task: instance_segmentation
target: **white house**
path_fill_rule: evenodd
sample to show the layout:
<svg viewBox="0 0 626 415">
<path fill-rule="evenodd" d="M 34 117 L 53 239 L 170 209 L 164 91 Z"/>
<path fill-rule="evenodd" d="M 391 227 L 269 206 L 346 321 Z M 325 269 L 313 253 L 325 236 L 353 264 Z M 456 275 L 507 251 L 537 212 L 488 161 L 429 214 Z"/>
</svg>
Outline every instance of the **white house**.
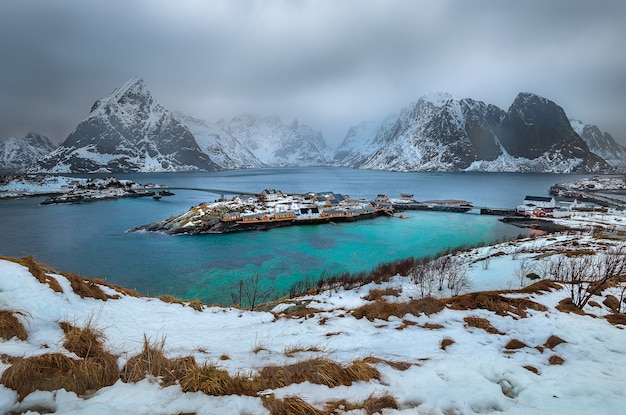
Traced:
<svg viewBox="0 0 626 415">
<path fill-rule="evenodd" d="M 556 201 L 554 197 L 532 196 L 526 196 L 524 199 L 524 205 L 534 206 L 541 208 L 552 208 L 550 209 L 556 208 Z"/>
</svg>

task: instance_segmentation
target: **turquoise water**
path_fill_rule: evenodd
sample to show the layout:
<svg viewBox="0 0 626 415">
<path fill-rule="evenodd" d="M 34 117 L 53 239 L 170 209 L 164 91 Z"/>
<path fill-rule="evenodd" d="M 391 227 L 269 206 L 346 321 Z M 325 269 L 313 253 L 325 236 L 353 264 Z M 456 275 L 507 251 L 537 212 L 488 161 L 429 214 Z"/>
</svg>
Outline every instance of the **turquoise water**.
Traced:
<svg viewBox="0 0 626 415">
<path fill-rule="evenodd" d="M 148 233 L 126 233 L 127 229 L 178 214 L 199 203 L 215 199 L 218 195 L 197 191 L 177 190 L 175 196 L 155 201 L 151 199 L 128 199 L 72 205 L 39 206 L 40 198 L 0 201 L 0 255 L 19 256 L 34 255 L 36 259 L 63 271 L 74 272 L 90 277 L 100 277 L 148 295 L 173 295 L 185 298 L 199 298 L 208 303 L 231 304 L 231 291 L 236 291 L 239 280 L 260 276 L 263 289 L 271 290 L 275 296 L 283 295 L 296 280 L 338 273 L 366 271 L 381 263 L 412 256 L 419 257 L 430 255 L 450 247 L 487 242 L 519 234 L 519 229 L 498 222 L 496 217 L 454 213 L 406 212 L 407 219 L 383 217 L 359 222 L 282 228 L 265 231 L 220 235 L 176 236 Z M 417 200 L 455 198 L 495 207 L 515 207 L 527 194 L 544 195 L 550 185 L 572 179 L 579 176 L 505 174 L 453 174 L 397 173 L 328 168 L 307 169 L 272 169 L 206 173 L 117 175 L 121 179 L 129 179 L 142 183 L 163 183 L 173 187 L 199 187 L 259 192 L 267 186 L 291 192 L 323 191 L 331 190 L 357 197 L 373 198 L 380 192 L 396 197 L 402 192 L 414 193 Z"/>
</svg>

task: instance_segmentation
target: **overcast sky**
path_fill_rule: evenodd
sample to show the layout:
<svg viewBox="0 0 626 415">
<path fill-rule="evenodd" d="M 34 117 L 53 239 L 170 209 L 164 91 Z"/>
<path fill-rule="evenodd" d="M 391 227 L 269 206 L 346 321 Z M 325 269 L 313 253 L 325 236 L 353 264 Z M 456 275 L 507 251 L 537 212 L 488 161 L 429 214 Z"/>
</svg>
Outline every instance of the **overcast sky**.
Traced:
<svg viewBox="0 0 626 415">
<path fill-rule="evenodd" d="M 108 95 L 133 75 L 143 78 L 155 99 L 171 110 L 182 111 L 211 121 L 233 113 L 247 112 L 282 115 L 287 123 L 296 115 L 300 122 L 322 130 L 331 146 L 341 140 L 350 125 L 389 114 L 434 91 L 450 92 L 456 98 L 470 97 L 507 109 L 519 92 L 533 92 L 558 103 L 568 115 L 608 131 L 623 145 L 626 141 L 626 1 L 526 0 L 522 1 L 440 0 L 337 0 L 285 1 L 120 0 L 94 1 L 74 0 L 1 0 L 0 11 L 0 139 L 36 131 L 59 143 L 86 117 L 95 99 Z"/>
</svg>

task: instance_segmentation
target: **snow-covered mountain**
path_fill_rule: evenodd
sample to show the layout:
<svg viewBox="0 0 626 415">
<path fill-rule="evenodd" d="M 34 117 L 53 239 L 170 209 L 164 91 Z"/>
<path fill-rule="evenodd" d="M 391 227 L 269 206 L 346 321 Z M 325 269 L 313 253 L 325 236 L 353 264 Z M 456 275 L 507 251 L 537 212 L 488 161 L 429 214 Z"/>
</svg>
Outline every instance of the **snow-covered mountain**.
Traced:
<svg viewBox="0 0 626 415">
<path fill-rule="evenodd" d="M 608 132 L 602 132 L 597 126 L 585 124 L 578 120 L 571 119 L 570 122 L 573 129 L 585 142 L 591 151 L 601 157 L 612 166 L 622 170 L 626 169 L 626 148 L 618 144 Z"/>
<path fill-rule="evenodd" d="M 420 98 L 417 102 L 405 108 L 396 116 L 389 117 L 377 127 L 373 125 L 352 127 L 335 153 L 334 162 L 359 168 L 404 171 L 452 171 L 475 170 L 488 171 L 597 172 L 610 170 L 610 166 L 590 151 L 586 144 L 572 128 L 563 109 L 551 101 L 530 93 L 520 93 L 507 112 L 493 105 L 470 99 L 455 100 L 448 94 L 436 94 Z"/>
<path fill-rule="evenodd" d="M 192 132 L 201 151 L 208 155 L 210 158 L 222 168 L 229 169 L 260 168 L 265 166 L 246 146 L 239 141 L 237 137 L 227 131 L 220 125 L 180 113 L 175 113 L 176 117 Z"/>
<path fill-rule="evenodd" d="M 31 170 L 35 172 L 116 172 L 137 171 L 141 172 L 162 171 L 171 171 L 216 170 L 221 168 L 200 150 L 192 133 L 164 107 L 154 100 L 143 81 L 138 78 L 132 78 L 109 96 L 95 102 L 90 113 L 55 151 L 39 160 Z"/>
<path fill-rule="evenodd" d="M 42 157 L 53 151 L 56 147 L 48 138 L 33 132 L 29 132 L 24 138 L 11 137 L 0 143 L 0 169 L 15 170 L 24 168 L 29 166 Z"/>
<path fill-rule="evenodd" d="M 259 117 L 251 115 L 242 115 L 229 119 L 220 120 L 214 126 L 220 129 L 223 133 L 235 138 L 261 162 L 267 166 L 311 166 L 327 164 L 330 152 L 320 131 L 305 125 L 300 125 L 296 119 L 289 125 L 284 124 L 279 117 Z"/>
</svg>

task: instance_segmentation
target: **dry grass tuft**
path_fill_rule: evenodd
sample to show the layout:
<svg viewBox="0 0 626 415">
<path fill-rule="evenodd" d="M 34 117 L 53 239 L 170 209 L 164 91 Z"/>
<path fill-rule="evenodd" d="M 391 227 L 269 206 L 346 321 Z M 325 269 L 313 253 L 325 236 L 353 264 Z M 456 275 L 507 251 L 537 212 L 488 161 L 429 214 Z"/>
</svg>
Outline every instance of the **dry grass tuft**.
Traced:
<svg viewBox="0 0 626 415">
<path fill-rule="evenodd" d="M 455 343 L 456 342 L 452 339 L 448 337 L 444 337 L 441 341 L 440 343 L 440 347 L 442 350 L 446 350 L 447 347 Z"/>
<path fill-rule="evenodd" d="M 277 399 L 272 395 L 267 397 L 263 398 L 263 406 L 268 409 L 271 415 L 325 415 L 325 412 L 319 410 L 307 403 L 299 397 L 295 396 L 288 396 L 283 399 Z"/>
<path fill-rule="evenodd" d="M 402 330 L 408 327 L 417 325 L 417 323 L 409 320 L 404 319 L 403 321 L 402 319 L 402 323 L 399 327 L 395 328 L 398 330 Z"/>
<path fill-rule="evenodd" d="M 402 292 L 402 288 L 387 287 L 385 290 L 379 289 L 371 289 L 368 295 L 362 298 L 369 301 L 376 301 L 380 299 L 385 296 L 391 296 L 398 297 Z"/>
<path fill-rule="evenodd" d="M 620 300 L 616 297 L 612 295 L 607 295 L 604 301 L 603 302 L 604 305 L 610 309 L 614 313 L 618 311 L 620 307 Z"/>
<path fill-rule="evenodd" d="M 524 366 L 522 367 L 529 371 L 538 375 L 540 374 L 538 369 L 533 366 L 529 365 Z"/>
<path fill-rule="evenodd" d="M 189 365 L 184 376 L 180 381 L 181 387 L 184 392 L 202 392 L 208 395 L 220 396 L 237 395 L 255 396 L 259 390 L 256 378 L 240 375 L 234 378 L 231 377 L 227 371 L 217 368 L 215 365 L 207 363 L 200 367 L 196 365 Z"/>
<path fill-rule="evenodd" d="M 582 310 L 575 306 L 571 298 L 567 297 L 562 300 L 557 304 L 556 309 L 562 312 L 568 313 L 572 313 L 581 315 L 585 315 L 585 314 Z"/>
<path fill-rule="evenodd" d="M 382 363 L 386 364 L 396 370 L 403 371 L 407 370 L 415 364 L 407 362 L 403 362 L 391 361 L 378 358 L 373 356 L 370 356 L 363 359 L 363 362 L 370 364 L 378 364 Z"/>
<path fill-rule="evenodd" d="M 166 303 L 173 304 L 178 304 L 183 305 L 183 300 L 179 298 L 169 295 L 164 295 L 160 296 L 155 297 Z"/>
<path fill-rule="evenodd" d="M 189 307 L 199 312 L 202 312 L 204 308 L 204 304 L 199 300 L 197 299 L 196 299 L 189 301 L 187 304 Z"/>
<path fill-rule="evenodd" d="M 11 340 L 14 336 L 20 340 L 25 340 L 29 337 L 24 326 L 16 316 L 15 314 L 22 314 L 22 313 L 5 310 L 0 310 L 0 338 L 7 340 Z"/>
<path fill-rule="evenodd" d="M 443 329 L 444 327 L 443 325 L 439 324 L 426 323 L 419 327 L 425 328 L 423 329 L 434 330 Z"/>
<path fill-rule="evenodd" d="M 87 297 L 96 299 L 106 301 L 110 298 L 115 298 L 106 294 L 95 282 L 77 274 L 69 273 L 62 272 L 61 274 L 68 279 L 71 285 L 73 291 L 82 298 L 86 298 Z"/>
<path fill-rule="evenodd" d="M 593 300 L 592 300 L 587 303 L 590 307 L 601 308 L 601 305 L 597 302 Z"/>
<path fill-rule="evenodd" d="M 387 393 L 380 396 L 370 395 L 363 403 L 363 407 L 368 415 L 372 415 L 378 413 L 382 414 L 384 409 L 399 409 L 399 404 L 393 395 Z"/>
<path fill-rule="evenodd" d="M 614 325 L 625 325 L 626 327 L 626 314 L 621 313 L 619 314 L 610 314 L 605 316 L 606 320 L 610 323 Z"/>
<path fill-rule="evenodd" d="M 128 360 L 122 371 L 121 376 L 122 381 L 128 383 L 137 382 L 149 376 L 160 378 L 162 386 L 170 386 L 182 380 L 188 371 L 197 369 L 197 364 L 195 359 L 191 356 L 173 359 L 168 359 L 164 353 L 165 338 L 153 344 L 152 345 L 144 335 L 144 344 L 142 352 L 138 355 L 133 357 Z"/>
<path fill-rule="evenodd" d="M 110 283 L 103 279 L 99 278 L 92 281 L 99 285 L 105 286 L 125 295 L 138 298 L 142 296 L 134 290 L 116 285 Z M 119 296 L 113 296 L 109 298 L 115 299 L 119 298 Z"/>
<path fill-rule="evenodd" d="M 417 316 L 421 314 L 431 315 L 440 311 L 446 306 L 441 300 L 433 298 L 423 298 L 401 303 L 389 303 L 383 299 L 362 306 L 352 311 L 354 317 L 359 319 L 364 317 L 371 321 L 378 319 L 386 320 L 391 316 L 395 316 L 400 318 L 407 314 L 411 314 Z"/>
<path fill-rule="evenodd" d="M 555 282 L 550 280 L 541 280 L 519 290 L 515 291 L 516 292 L 528 294 L 542 294 L 545 292 L 557 291 L 562 289 L 562 286 Z"/>
<path fill-rule="evenodd" d="M 321 358 L 312 359 L 285 366 L 268 366 L 263 368 L 260 372 L 259 382 L 261 390 L 281 388 L 296 383 L 300 383 L 308 381 L 315 384 L 325 385 L 329 387 L 334 387 L 342 385 L 348 386 L 357 381 L 367 381 L 380 378 L 380 373 L 373 367 L 361 360 L 354 363 L 346 368 L 335 362 Z"/>
<path fill-rule="evenodd" d="M 526 298 L 509 298 L 504 296 L 497 292 L 491 291 L 486 292 L 480 292 L 470 293 L 448 299 L 448 305 L 451 309 L 460 310 L 483 309 L 491 311 L 499 315 L 504 316 L 513 314 L 523 318 L 527 317 L 526 310 L 530 309 L 540 311 L 547 311 L 547 308 L 543 305 Z"/>
<path fill-rule="evenodd" d="M 319 353 L 323 351 L 319 348 L 320 347 L 314 346 L 305 347 L 299 344 L 297 344 L 297 345 L 285 347 L 283 354 L 288 357 L 293 357 L 298 353 L 308 352 Z"/>
<path fill-rule="evenodd" d="M 546 341 L 543 346 L 548 349 L 552 349 L 558 345 L 563 343 L 567 343 L 567 341 L 555 335 L 551 335 Z"/>
<path fill-rule="evenodd" d="M 557 355 L 552 355 L 551 357 L 550 355 L 549 361 L 548 359 L 550 365 L 562 365 L 565 361 L 563 358 Z"/>
<path fill-rule="evenodd" d="M 109 353 L 105 351 L 103 346 L 104 334 L 102 331 L 95 328 L 90 319 L 82 329 L 65 322 L 58 323 L 65 333 L 66 339 L 63 345 L 66 349 L 81 358 L 100 357 L 108 355 Z"/>
<path fill-rule="evenodd" d="M 43 264 L 36 262 L 33 256 L 28 256 L 20 259 L 8 257 L 0 256 L 1 259 L 17 263 L 28 268 L 30 273 L 40 282 L 43 284 L 47 284 L 53 291 L 63 293 L 63 289 L 55 278 L 47 274 L 48 272 L 55 273 L 55 270 Z"/>
<path fill-rule="evenodd" d="M 325 414 L 334 414 L 343 413 L 351 411 L 364 410 L 367 415 L 372 415 L 377 413 L 382 414 L 385 409 L 399 409 L 399 404 L 393 395 L 386 393 L 379 396 L 372 394 L 364 402 L 349 402 L 345 400 L 337 400 L 326 403 Z"/>
<path fill-rule="evenodd" d="M 80 396 L 91 390 L 97 390 L 103 387 L 112 385 L 120 377 L 115 364 L 113 373 L 112 366 L 98 359 L 92 358 L 77 360 L 59 353 L 53 353 L 16 360 L 0 377 L 0 383 L 11 389 L 17 391 L 20 400 L 35 390 L 52 391 L 62 389 L 74 392 Z"/>
<path fill-rule="evenodd" d="M 490 321 L 484 318 L 473 316 L 468 316 L 464 318 L 466 328 L 467 327 L 473 327 L 477 328 L 482 329 L 491 334 L 496 334 L 503 335 L 506 334 L 501 332 L 492 325 L 491 325 Z"/>
<path fill-rule="evenodd" d="M 505 349 L 510 350 L 515 350 L 520 349 L 526 347 L 528 347 L 525 343 L 517 339 L 511 339 L 504 347 Z"/>
</svg>

